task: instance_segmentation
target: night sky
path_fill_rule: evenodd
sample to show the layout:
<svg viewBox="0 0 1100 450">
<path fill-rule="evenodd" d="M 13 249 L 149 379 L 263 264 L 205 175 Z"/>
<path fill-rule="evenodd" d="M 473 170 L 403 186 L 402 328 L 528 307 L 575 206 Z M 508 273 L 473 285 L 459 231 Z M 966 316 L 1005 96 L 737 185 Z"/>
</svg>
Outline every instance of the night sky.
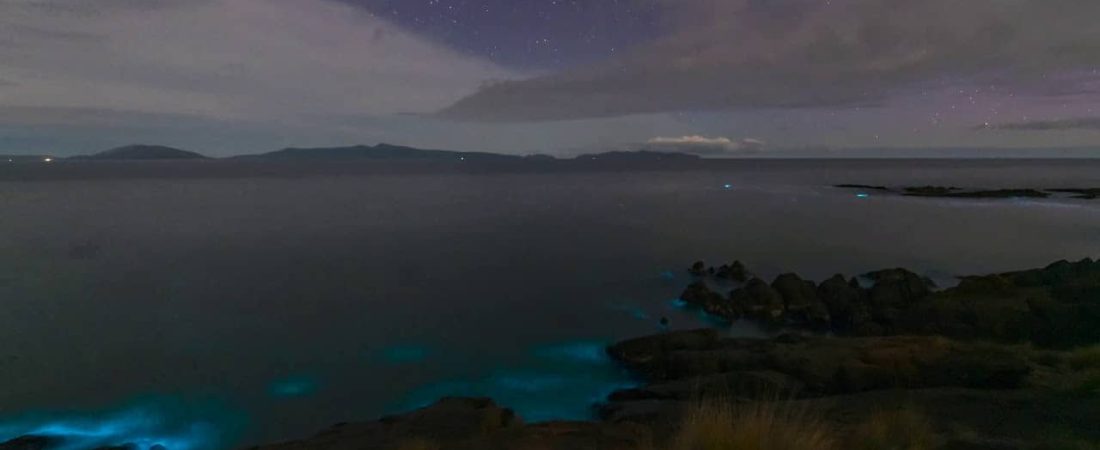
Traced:
<svg viewBox="0 0 1100 450">
<path fill-rule="evenodd" d="M 602 0 L 558 0 L 536 1 L 496 0 L 491 1 L 401 0 L 345 0 L 348 4 L 360 6 L 384 19 L 459 50 L 504 65 L 523 69 L 552 70 L 599 62 L 639 44 L 651 41 L 658 37 L 659 9 L 656 1 Z"/>
<path fill-rule="evenodd" d="M 859 155 L 951 155 L 941 149 L 984 148 L 993 156 L 1007 148 L 1033 149 L 1032 157 L 1070 147 L 1100 147 L 1100 3 L 1093 0 L 989 0 L 900 2 L 889 0 L 113 0 L 79 3 L 61 0 L 12 0 L 0 4 L 0 153 L 76 154 L 137 142 L 171 145 L 219 156 L 292 147 L 385 142 L 448 149 L 560 154 L 641 148 L 723 155 L 844 155 L 847 149 L 862 149 Z"/>
</svg>

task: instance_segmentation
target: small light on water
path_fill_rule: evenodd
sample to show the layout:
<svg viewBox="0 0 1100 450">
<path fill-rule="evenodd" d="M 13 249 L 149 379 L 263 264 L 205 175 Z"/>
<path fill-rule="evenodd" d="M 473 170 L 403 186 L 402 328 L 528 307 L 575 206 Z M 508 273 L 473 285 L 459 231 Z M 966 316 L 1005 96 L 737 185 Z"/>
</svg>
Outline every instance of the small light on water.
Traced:
<svg viewBox="0 0 1100 450">
<path fill-rule="evenodd" d="M 53 162 L 53 159 L 48 157 L 43 159 L 44 162 L 49 163 Z"/>
<path fill-rule="evenodd" d="M 724 184 L 723 187 L 724 189 L 728 190 L 733 188 L 733 185 L 731 184 Z"/>
<path fill-rule="evenodd" d="M 860 193 L 855 195 L 857 196 L 855 197 L 863 199 L 870 198 L 870 195 L 866 193 Z"/>
</svg>

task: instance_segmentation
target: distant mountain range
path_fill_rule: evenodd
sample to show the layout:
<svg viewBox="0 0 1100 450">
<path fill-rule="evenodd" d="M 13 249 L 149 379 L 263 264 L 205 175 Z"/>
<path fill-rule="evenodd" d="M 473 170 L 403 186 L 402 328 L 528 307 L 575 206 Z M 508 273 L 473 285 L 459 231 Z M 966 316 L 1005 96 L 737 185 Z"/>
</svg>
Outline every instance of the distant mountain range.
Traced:
<svg viewBox="0 0 1100 450">
<path fill-rule="evenodd" d="M 483 152 L 464 152 L 440 150 L 423 149 L 382 143 L 374 146 L 358 145 L 360 146 L 317 148 L 290 148 L 262 154 L 240 156 L 235 158 L 286 160 L 406 160 L 429 161 L 435 160 L 444 161 L 460 160 L 479 161 L 496 161 L 519 160 L 524 157 Z"/>
<path fill-rule="evenodd" d="M 614 151 L 602 153 L 590 154 L 577 156 L 576 159 L 581 160 L 599 160 L 622 161 L 651 161 L 674 160 L 697 160 L 702 158 L 699 155 L 684 153 L 646 151 Z"/>
<path fill-rule="evenodd" d="M 381 143 L 373 146 L 362 145 L 356 146 L 312 148 L 290 148 L 259 154 L 235 156 L 228 159 L 239 160 L 306 161 L 475 161 L 558 161 L 562 160 L 549 155 L 541 154 L 522 156 L 482 152 L 471 152 L 425 149 Z M 88 155 L 68 157 L 66 161 L 142 161 L 165 160 L 203 160 L 211 158 L 198 153 L 171 147 L 154 145 L 130 145 Z M 614 151 L 577 156 L 574 160 L 585 161 L 664 161 L 701 159 L 697 155 L 648 151 Z M 16 156 L 5 156 L 13 162 L 26 162 L 43 161 L 47 156 L 26 155 Z"/>
<path fill-rule="evenodd" d="M 68 158 L 70 160 L 98 160 L 102 161 L 111 160 L 189 160 L 208 159 L 206 156 L 193 152 L 170 147 L 153 145 L 131 145 L 112 149 L 89 155 L 76 156 Z"/>
</svg>

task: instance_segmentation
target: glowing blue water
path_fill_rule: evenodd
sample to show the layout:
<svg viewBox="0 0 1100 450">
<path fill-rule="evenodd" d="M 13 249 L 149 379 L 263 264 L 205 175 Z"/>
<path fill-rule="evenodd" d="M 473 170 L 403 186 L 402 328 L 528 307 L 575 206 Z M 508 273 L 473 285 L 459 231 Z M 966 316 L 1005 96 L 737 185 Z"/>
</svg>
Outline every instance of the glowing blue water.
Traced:
<svg viewBox="0 0 1100 450">
<path fill-rule="evenodd" d="M 503 369 L 472 379 L 458 379 L 429 384 L 414 391 L 394 409 L 403 411 L 425 406 L 444 396 L 492 397 L 497 403 L 513 409 L 527 421 L 535 422 L 551 420 L 584 420 L 593 418 L 592 405 L 603 400 L 613 391 L 635 386 L 637 381 L 613 363 L 605 353 L 606 342 L 598 341 L 579 341 L 544 346 L 534 349 L 529 360 L 521 367 Z"/>
<path fill-rule="evenodd" d="M 117 409 L 97 412 L 62 412 L 29 414 L 4 420 L 0 424 L 0 442 L 27 435 L 56 438 L 59 444 L 50 450 L 84 450 L 101 447 L 131 445 L 139 449 L 196 450 L 217 450 L 227 445 L 234 439 L 233 430 L 241 428 L 242 420 L 223 405 L 215 403 L 203 404 L 193 404 L 174 399 L 159 398 L 149 399 Z"/>
</svg>

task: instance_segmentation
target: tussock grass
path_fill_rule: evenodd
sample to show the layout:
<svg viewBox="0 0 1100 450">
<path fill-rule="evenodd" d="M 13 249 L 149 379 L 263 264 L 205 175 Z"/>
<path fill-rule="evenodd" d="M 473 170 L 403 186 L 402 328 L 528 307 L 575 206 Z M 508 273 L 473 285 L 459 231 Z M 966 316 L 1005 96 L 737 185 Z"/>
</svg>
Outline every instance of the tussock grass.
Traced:
<svg viewBox="0 0 1100 450">
<path fill-rule="evenodd" d="M 848 438 L 844 448 L 848 450 L 931 450 L 937 448 L 940 443 L 931 421 L 923 414 L 912 408 L 905 408 L 896 410 L 875 412 L 865 420 L 854 428 Z"/>
<path fill-rule="evenodd" d="M 718 401 L 705 401 L 697 404 L 687 411 L 684 420 L 669 446 L 669 450 L 831 450 L 835 448 L 831 430 L 817 417 L 803 408 L 788 402 L 763 402 L 739 405 Z"/>
<path fill-rule="evenodd" d="M 1069 352 L 1066 359 L 1071 367 L 1076 370 L 1091 369 L 1100 369 L 1100 345 L 1094 345 L 1094 346 L 1079 348 Z"/>
<path fill-rule="evenodd" d="M 779 401 L 739 404 L 711 400 L 697 403 L 686 413 L 683 422 L 666 449 L 671 450 L 934 450 L 942 444 L 932 423 L 926 415 L 913 408 L 880 411 L 872 414 L 846 433 L 822 419 L 823 411 L 807 409 L 795 402 Z"/>
</svg>

